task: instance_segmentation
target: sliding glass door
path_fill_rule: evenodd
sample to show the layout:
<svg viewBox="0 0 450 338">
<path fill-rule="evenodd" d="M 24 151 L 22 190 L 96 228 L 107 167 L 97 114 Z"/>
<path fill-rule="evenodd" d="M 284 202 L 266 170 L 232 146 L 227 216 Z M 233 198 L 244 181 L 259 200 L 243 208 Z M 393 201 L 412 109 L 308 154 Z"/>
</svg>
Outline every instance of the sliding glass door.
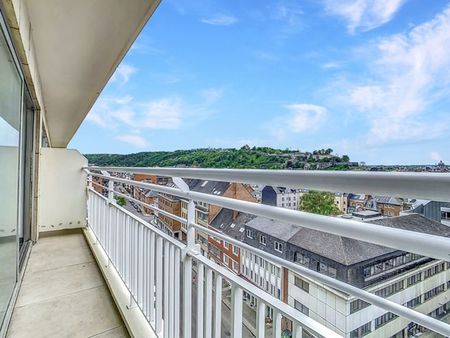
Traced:
<svg viewBox="0 0 450 338">
<path fill-rule="evenodd" d="M 26 169 L 30 162 L 29 157 L 32 146 L 32 133 L 29 125 L 34 111 L 25 109 L 24 98 L 24 83 L 18 63 L 14 56 L 12 46 L 7 34 L 5 23 L 0 13 L 0 158 L 0 335 L 5 326 L 5 320 L 10 311 L 19 276 L 19 257 L 20 248 L 25 248 L 29 235 L 30 224 L 24 211 L 24 207 L 31 207 L 29 202 L 31 194 L 30 189 L 25 189 L 25 185 L 30 183 L 25 181 Z M 26 193 L 29 197 L 25 198 Z"/>
</svg>

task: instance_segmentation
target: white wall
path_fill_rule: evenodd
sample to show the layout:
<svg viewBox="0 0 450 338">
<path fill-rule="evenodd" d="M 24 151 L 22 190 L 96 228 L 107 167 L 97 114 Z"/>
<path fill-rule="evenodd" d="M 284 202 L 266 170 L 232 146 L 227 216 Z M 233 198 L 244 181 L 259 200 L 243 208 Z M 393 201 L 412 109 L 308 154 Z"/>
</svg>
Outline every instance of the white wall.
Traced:
<svg viewBox="0 0 450 338">
<path fill-rule="evenodd" d="M 87 196 L 86 185 L 87 176 L 82 168 L 87 165 L 87 159 L 76 150 L 57 148 L 42 148 L 40 157 L 39 192 L 38 227 L 39 231 L 50 231 L 68 228 L 76 228 L 85 227 L 87 214 L 86 207 Z"/>
</svg>

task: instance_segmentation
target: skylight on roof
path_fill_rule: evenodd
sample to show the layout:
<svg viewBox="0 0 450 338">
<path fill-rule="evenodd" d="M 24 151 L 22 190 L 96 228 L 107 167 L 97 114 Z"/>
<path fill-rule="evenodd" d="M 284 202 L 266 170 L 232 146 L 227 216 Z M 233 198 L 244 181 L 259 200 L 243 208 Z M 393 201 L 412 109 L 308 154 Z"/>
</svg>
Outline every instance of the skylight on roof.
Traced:
<svg viewBox="0 0 450 338">
<path fill-rule="evenodd" d="M 205 187 L 208 182 L 207 180 L 205 181 L 201 184 L 201 187 Z"/>
</svg>

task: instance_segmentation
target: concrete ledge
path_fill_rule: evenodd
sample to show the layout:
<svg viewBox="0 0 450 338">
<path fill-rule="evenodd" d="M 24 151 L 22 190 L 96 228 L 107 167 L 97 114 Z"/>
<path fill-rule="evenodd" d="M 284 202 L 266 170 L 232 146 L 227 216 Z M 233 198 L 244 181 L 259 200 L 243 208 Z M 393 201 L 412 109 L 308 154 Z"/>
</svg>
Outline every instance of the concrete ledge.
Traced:
<svg viewBox="0 0 450 338">
<path fill-rule="evenodd" d="M 108 258 L 102 247 L 96 241 L 95 236 L 89 228 L 84 228 L 83 232 L 87 242 L 97 262 L 99 268 L 102 274 L 114 300 L 129 332 L 132 337 L 140 337 L 157 338 L 157 336 L 141 311 L 137 306 L 130 308 L 128 308 L 130 298 L 128 289 L 123 282 L 114 267 L 110 263 L 107 267 Z"/>
</svg>

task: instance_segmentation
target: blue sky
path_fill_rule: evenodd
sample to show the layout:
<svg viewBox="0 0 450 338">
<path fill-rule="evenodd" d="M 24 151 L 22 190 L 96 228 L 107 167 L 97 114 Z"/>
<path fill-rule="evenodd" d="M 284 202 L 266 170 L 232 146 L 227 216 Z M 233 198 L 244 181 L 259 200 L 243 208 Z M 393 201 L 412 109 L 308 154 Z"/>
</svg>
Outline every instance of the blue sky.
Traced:
<svg viewBox="0 0 450 338">
<path fill-rule="evenodd" d="M 267 146 L 308 150 L 331 147 L 339 154 L 349 154 L 352 159 L 369 163 L 435 163 L 439 160 L 450 161 L 450 1 L 395 0 L 213 1 L 164 0 L 161 4 L 124 59 L 70 144 L 84 153 L 129 153 L 143 151 L 184 149 L 207 147 Z"/>
</svg>

